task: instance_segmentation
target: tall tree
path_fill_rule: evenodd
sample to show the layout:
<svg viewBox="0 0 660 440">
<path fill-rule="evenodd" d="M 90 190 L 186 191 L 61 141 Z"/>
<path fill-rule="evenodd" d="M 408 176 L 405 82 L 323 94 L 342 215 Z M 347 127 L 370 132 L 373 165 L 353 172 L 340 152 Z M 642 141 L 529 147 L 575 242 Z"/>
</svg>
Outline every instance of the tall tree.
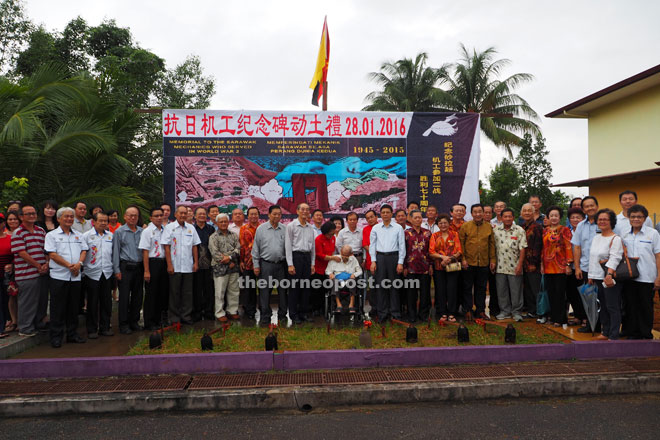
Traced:
<svg viewBox="0 0 660 440">
<path fill-rule="evenodd" d="M 379 72 L 373 72 L 369 74 L 369 78 L 383 88 L 368 94 L 365 99 L 369 104 L 362 109 L 366 111 L 437 111 L 439 101 L 439 91 L 436 87 L 439 81 L 443 77 L 445 66 L 438 68 L 433 68 L 426 65 L 428 57 L 426 53 L 419 53 L 414 59 L 406 58 L 392 62 L 386 62 L 382 64 Z"/>
<path fill-rule="evenodd" d="M 0 75 L 6 76 L 11 75 L 15 68 L 16 60 L 19 54 L 25 47 L 28 43 L 28 39 L 33 27 L 32 23 L 25 16 L 23 0 L 2 0 L 0 3 Z"/>
<path fill-rule="evenodd" d="M 510 157 L 512 157 L 512 147 L 522 145 L 520 135 L 527 133 L 539 136 L 540 130 L 534 120 L 538 120 L 538 115 L 523 98 L 514 92 L 519 86 L 532 80 L 533 76 L 527 73 L 515 73 L 503 79 L 498 79 L 503 69 L 510 64 L 510 60 L 506 59 L 493 60 L 497 50 L 491 47 L 482 52 L 470 51 L 461 43 L 461 60 L 450 67 L 441 71 L 441 79 L 445 88 L 440 93 L 441 108 L 451 111 L 472 112 L 491 114 L 502 114 L 502 116 L 486 116 L 481 118 L 481 131 L 496 145 L 504 148 Z"/>
<path fill-rule="evenodd" d="M 130 204 L 145 205 L 144 201 L 134 189 L 120 186 L 131 174 L 133 166 L 128 160 L 117 153 L 117 145 L 125 127 L 130 126 L 130 122 L 116 117 L 111 104 L 103 101 L 99 96 L 93 80 L 81 75 L 71 76 L 67 68 L 60 65 L 48 64 L 41 67 L 29 77 L 23 79 L 20 85 L 5 79 L 0 81 L 0 155 L 3 159 L 0 163 L 0 182 L 16 176 L 29 177 L 28 200 L 35 202 L 50 198 L 66 203 L 76 199 L 82 199 L 90 203 L 100 203 L 106 208 L 123 209 Z M 128 118 L 136 118 L 129 113 Z"/>
</svg>

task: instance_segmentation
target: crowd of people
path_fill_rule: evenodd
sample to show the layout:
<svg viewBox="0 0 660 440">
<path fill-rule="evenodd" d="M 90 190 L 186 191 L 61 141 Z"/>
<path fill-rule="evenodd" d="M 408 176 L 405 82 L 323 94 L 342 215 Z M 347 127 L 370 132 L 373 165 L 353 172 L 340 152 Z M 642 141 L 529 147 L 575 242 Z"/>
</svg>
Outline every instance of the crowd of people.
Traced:
<svg viewBox="0 0 660 440">
<path fill-rule="evenodd" d="M 301 324 L 326 311 L 327 280 L 332 281 L 334 314 L 366 314 L 384 323 L 391 319 L 414 321 L 431 319 L 454 322 L 460 319 L 535 320 L 540 324 L 580 326 L 579 332 L 592 332 L 577 288 L 585 282 L 597 286 L 600 305 L 597 339 L 652 338 L 654 293 L 660 289 L 660 224 L 654 227 L 646 209 L 631 190 L 620 193 L 621 213 L 601 208 L 593 195 L 572 200 L 564 218 L 564 207 L 550 206 L 544 213 L 540 197 L 532 196 L 517 215 L 500 200 L 492 206 L 470 205 L 471 220 L 465 221 L 467 206 L 457 203 L 449 213 L 440 213 L 431 205 L 423 213 L 415 201 L 398 210 L 386 204 L 366 213 L 363 227 L 356 213 L 330 217 L 304 203 L 297 205 L 296 218 L 284 225 L 280 206 L 270 205 L 265 223 L 258 208 L 221 213 L 219 207 L 171 207 L 167 202 L 150 210 L 148 224 L 142 224 L 138 206 L 127 207 L 120 224 L 118 211 L 105 211 L 100 205 L 89 208 L 82 201 L 65 208 L 50 200 L 37 207 L 29 203 L 11 202 L 0 218 L 0 264 L 2 280 L 0 312 L 0 338 L 16 330 L 22 336 L 32 336 L 40 331 L 49 332 L 52 347 L 115 335 L 111 325 L 113 298 L 118 297 L 118 330 L 122 335 L 176 323 L 187 325 L 204 319 L 225 322 L 243 317 L 267 325 L 272 322 L 271 294 L 278 289 L 278 319 Z M 617 282 L 616 270 L 623 258 L 637 259 L 638 278 Z M 374 281 L 348 290 L 343 302 L 338 287 L 356 279 Z M 550 310 L 536 310 L 540 291 L 548 292 Z M 79 313 L 85 313 L 86 336 L 78 333 Z"/>
</svg>

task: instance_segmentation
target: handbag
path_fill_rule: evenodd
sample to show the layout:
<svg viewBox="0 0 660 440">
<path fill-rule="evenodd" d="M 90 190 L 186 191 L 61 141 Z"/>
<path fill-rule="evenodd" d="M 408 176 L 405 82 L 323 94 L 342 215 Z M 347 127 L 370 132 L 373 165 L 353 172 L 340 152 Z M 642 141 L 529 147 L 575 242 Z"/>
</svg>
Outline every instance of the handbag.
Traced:
<svg viewBox="0 0 660 440">
<path fill-rule="evenodd" d="M 462 266 L 460 262 L 454 262 L 445 266 L 445 271 L 448 272 L 454 272 L 462 270 Z"/>
<path fill-rule="evenodd" d="M 541 284 L 539 293 L 537 297 L 537 302 L 536 313 L 538 316 L 542 316 L 546 315 L 550 313 L 550 306 L 549 299 L 547 291 L 545 287 L 544 276 L 542 276 L 541 280 Z"/>
<path fill-rule="evenodd" d="M 622 239 L 623 257 L 619 263 L 614 274 L 612 276 L 619 281 L 623 281 L 633 279 L 639 277 L 639 271 L 637 266 L 639 258 L 628 257 L 627 249 Z M 609 269 L 605 265 L 610 259 L 605 260 L 600 260 L 599 262 L 606 275 Z M 610 242 L 609 248 L 611 248 L 615 235 Z"/>
</svg>

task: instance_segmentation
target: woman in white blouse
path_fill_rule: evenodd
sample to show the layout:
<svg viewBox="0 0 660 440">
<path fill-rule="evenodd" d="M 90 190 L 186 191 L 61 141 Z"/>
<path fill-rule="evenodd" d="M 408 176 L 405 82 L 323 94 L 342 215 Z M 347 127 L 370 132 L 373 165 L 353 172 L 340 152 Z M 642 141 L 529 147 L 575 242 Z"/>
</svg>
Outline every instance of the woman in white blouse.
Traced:
<svg viewBox="0 0 660 440">
<path fill-rule="evenodd" d="M 596 284 L 598 288 L 598 298 L 600 302 L 600 319 L 603 333 L 596 338 L 600 340 L 618 339 L 621 322 L 621 312 L 620 308 L 622 284 L 615 281 L 613 276 L 619 263 L 623 257 L 623 248 L 622 239 L 613 232 L 616 222 L 616 214 L 608 209 L 602 209 L 596 215 L 597 225 L 601 232 L 594 237 L 590 248 L 588 278 L 589 284 Z M 606 272 L 601 265 L 601 260 L 605 265 Z"/>
</svg>

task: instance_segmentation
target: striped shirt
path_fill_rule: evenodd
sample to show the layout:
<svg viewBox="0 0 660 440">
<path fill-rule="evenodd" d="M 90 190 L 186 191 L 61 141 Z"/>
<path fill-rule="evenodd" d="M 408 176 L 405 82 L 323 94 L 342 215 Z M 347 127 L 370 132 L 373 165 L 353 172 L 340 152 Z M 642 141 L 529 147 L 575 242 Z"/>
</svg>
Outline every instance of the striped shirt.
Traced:
<svg viewBox="0 0 660 440">
<path fill-rule="evenodd" d="M 32 279 L 39 277 L 38 268 L 31 265 L 18 255 L 20 252 L 25 251 L 38 263 L 42 265 L 47 262 L 44 247 L 46 232 L 41 227 L 34 225 L 33 232 L 28 231 L 22 224 L 13 232 L 11 240 L 12 252 L 14 256 L 15 280 L 20 281 Z"/>
</svg>

